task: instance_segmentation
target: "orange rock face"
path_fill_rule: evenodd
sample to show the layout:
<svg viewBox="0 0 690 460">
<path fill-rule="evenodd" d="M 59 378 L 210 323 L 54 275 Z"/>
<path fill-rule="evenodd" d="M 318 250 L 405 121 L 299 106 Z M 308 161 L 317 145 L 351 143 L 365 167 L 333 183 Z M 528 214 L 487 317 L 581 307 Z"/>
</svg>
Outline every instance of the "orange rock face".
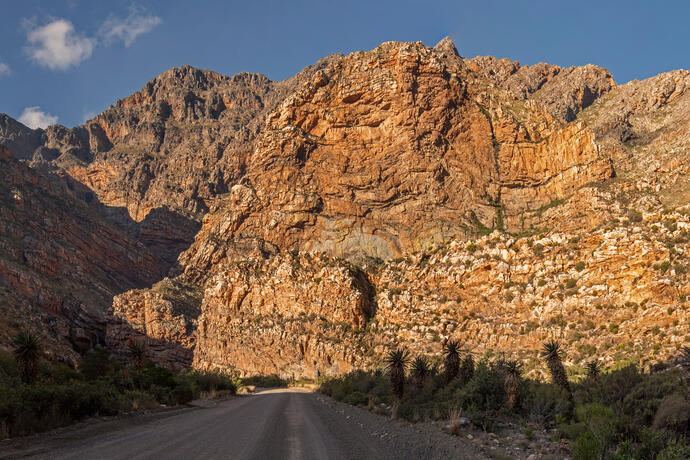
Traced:
<svg viewBox="0 0 690 460">
<path fill-rule="evenodd" d="M 218 239 L 227 240 L 254 238 L 274 248 L 323 251 L 343 257 L 366 256 L 388 259 L 425 247 L 428 243 L 468 235 L 468 229 L 478 223 L 493 227 L 497 206 L 507 215 L 516 215 L 564 197 L 586 183 L 610 178 L 613 172 L 610 161 L 601 156 L 592 133 L 582 123 L 563 127 L 539 107 L 530 108 L 506 94 L 486 99 L 485 89 L 461 63 L 419 44 L 388 43 L 370 52 L 347 56 L 318 72 L 268 117 L 266 127 L 249 162 L 247 175 L 205 225 Z M 529 114 L 507 112 L 508 103 L 520 104 Z"/>
<path fill-rule="evenodd" d="M 443 339 L 457 338 L 479 352 L 507 352 L 534 365 L 540 342 L 556 336 L 566 344 L 571 365 L 596 356 L 613 365 L 627 359 L 647 365 L 653 355 L 666 359 L 689 334 L 684 321 L 688 281 L 683 257 L 689 250 L 686 191 L 688 74 L 677 72 L 617 87 L 607 70 L 592 66 L 561 68 L 544 64 L 523 67 L 504 58 L 462 58 L 448 39 L 431 49 L 419 43 L 385 43 L 374 50 L 326 58 L 285 82 L 272 82 L 261 75 L 241 74 L 232 78 L 187 67 L 171 69 L 81 127 L 25 131 L 3 121 L 0 139 L 12 139 L 35 168 L 62 176 L 72 195 L 91 202 L 88 208 L 105 227 L 96 233 L 106 252 L 117 249 L 101 271 L 80 259 L 74 264 L 82 282 L 120 276 L 133 270 L 120 264 L 120 248 L 137 255 L 136 268 L 148 273 L 151 252 L 162 268 L 155 277 L 134 275 L 135 285 L 102 281 L 110 310 L 98 303 L 105 343 L 114 350 L 124 350 L 132 337 L 146 342 L 149 357 L 169 366 L 309 377 L 380 365 L 376 358 L 394 346 L 407 346 L 415 353 L 438 353 Z M 41 296 L 44 309 L 59 309 L 63 292 L 49 287 L 37 290 L 28 266 L 37 265 L 38 255 L 14 253 L 4 274 L 7 298 Z M 43 248 L 46 260 L 92 253 L 69 245 L 62 252 Z M 59 264 L 50 262 L 40 268 L 46 280 L 62 277 Z M 164 280 L 142 290 L 141 280 L 153 281 Z M 31 151 L 35 136 L 41 136 L 41 146 Z M 58 232 L 44 237 L 51 240 L 65 236 Z"/>
</svg>

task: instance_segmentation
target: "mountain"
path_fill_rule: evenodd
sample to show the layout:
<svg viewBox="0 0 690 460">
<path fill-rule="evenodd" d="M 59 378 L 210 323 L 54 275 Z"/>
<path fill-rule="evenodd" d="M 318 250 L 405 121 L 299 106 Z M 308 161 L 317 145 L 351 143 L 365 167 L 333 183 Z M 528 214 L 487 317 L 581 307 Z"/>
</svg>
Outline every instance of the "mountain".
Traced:
<svg viewBox="0 0 690 460">
<path fill-rule="evenodd" d="M 0 184 L 0 310 L 0 343 L 8 344 L 12 336 L 22 327 L 44 336 L 53 354 L 69 361 L 76 360 L 75 350 L 84 351 L 97 344 L 105 344 L 105 313 L 115 294 L 137 287 L 149 286 L 164 275 L 163 264 L 139 242 L 129 237 L 104 219 L 70 191 L 68 182 L 62 182 L 56 178 L 49 179 L 13 157 L 12 151 L 0 145 L 0 166 L 4 179 Z"/>
<path fill-rule="evenodd" d="M 462 58 L 451 40 L 445 39 L 432 49 L 420 43 L 387 42 L 371 51 L 329 56 L 282 83 L 251 73 L 230 77 L 189 67 L 171 69 L 93 119 L 74 129 L 55 126 L 36 132 L 5 122 L 0 144 L 39 135 L 42 143 L 30 154 L 31 141 L 24 141 L 20 166 L 54 184 L 65 183 L 71 197 L 100 222 L 155 256 L 159 277 L 132 277 L 135 285 L 114 284 L 99 307 L 104 315 L 104 340 L 112 349 L 123 350 L 131 336 L 147 337 L 151 356 L 171 367 L 236 368 L 245 373 L 276 373 L 297 377 L 377 365 L 376 355 L 401 344 L 419 351 L 438 351 L 444 338 L 458 338 L 477 351 L 505 351 L 533 360 L 542 340 L 555 337 L 566 343 L 572 360 L 578 363 L 594 353 L 611 362 L 632 359 L 645 363 L 671 354 L 690 332 L 682 320 L 688 288 L 684 255 L 689 240 L 686 189 L 688 72 L 678 71 L 618 86 L 607 70 L 591 65 L 567 68 L 548 65 L 520 66 L 517 62 L 489 57 Z M 143 267 L 99 266 L 116 279 Z M 83 278 L 80 287 L 88 291 L 92 281 Z"/>
</svg>

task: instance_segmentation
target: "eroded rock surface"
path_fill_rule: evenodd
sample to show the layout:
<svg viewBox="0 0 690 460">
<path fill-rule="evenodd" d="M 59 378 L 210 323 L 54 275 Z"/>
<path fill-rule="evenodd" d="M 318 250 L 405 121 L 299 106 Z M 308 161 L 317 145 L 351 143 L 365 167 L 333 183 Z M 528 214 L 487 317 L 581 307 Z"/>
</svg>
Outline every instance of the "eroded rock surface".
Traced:
<svg viewBox="0 0 690 460">
<path fill-rule="evenodd" d="M 0 344 L 7 344 L 14 333 L 23 328 L 28 328 L 49 340 L 51 352 L 66 359 L 73 359 L 75 355 L 73 349 L 84 351 L 95 345 L 105 343 L 105 312 L 115 294 L 137 287 L 148 287 L 163 275 L 162 266 L 157 258 L 140 243 L 132 239 L 94 212 L 84 203 L 72 195 L 65 183 L 61 189 L 58 181 L 46 177 L 13 158 L 8 149 L 0 145 L 0 170 L 4 173 L 0 185 L 0 323 Z"/>
<path fill-rule="evenodd" d="M 526 361 L 531 372 L 539 374 L 537 351 L 544 340 L 558 337 L 566 346 L 569 366 L 596 357 L 613 366 L 629 359 L 644 365 L 671 356 L 689 334 L 686 323 L 688 219 L 688 72 L 678 71 L 617 87 L 608 70 L 593 66 L 562 68 L 545 64 L 524 67 L 510 60 L 485 57 L 465 59 L 448 38 L 431 49 L 419 43 L 388 42 L 371 51 L 328 57 L 285 82 L 273 82 L 260 75 L 242 74 L 232 77 L 188 67 L 171 69 L 85 124 L 72 130 L 59 126 L 33 131 L 5 122 L 0 142 L 22 142 L 22 156 L 33 170 L 0 152 L 23 175 L 34 174 L 41 187 L 66 188 L 65 195 L 104 229 L 76 238 L 87 243 L 97 237 L 105 255 L 74 264 L 81 278 L 69 288 L 93 290 L 109 302 L 91 302 L 106 344 L 124 352 L 130 339 L 145 340 L 149 357 L 171 367 L 194 367 L 299 377 L 381 365 L 376 358 L 394 346 L 407 346 L 414 353 L 438 353 L 445 338 L 459 339 L 476 352 L 508 353 Z M 35 302 L 36 294 L 18 294 L 36 278 L 58 280 L 62 272 L 43 273 L 55 264 L 33 263 L 14 252 L 14 272 L 7 272 L 5 298 L 49 310 L 50 302 Z M 68 238 L 62 251 L 39 246 L 40 251 L 73 260 L 73 254 L 91 254 Z M 16 225 L 32 229 L 28 216 L 44 212 L 27 208 Z M 120 263 L 120 249 L 139 258 L 126 268 Z M 48 242 L 65 238 L 60 232 L 40 232 Z M 43 293 L 63 300 L 63 291 L 45 287 Z M 4 238 L 8 248 L 18 240 Z M 39 134 L 40 146 L 30 149 Z"/>
</svg>

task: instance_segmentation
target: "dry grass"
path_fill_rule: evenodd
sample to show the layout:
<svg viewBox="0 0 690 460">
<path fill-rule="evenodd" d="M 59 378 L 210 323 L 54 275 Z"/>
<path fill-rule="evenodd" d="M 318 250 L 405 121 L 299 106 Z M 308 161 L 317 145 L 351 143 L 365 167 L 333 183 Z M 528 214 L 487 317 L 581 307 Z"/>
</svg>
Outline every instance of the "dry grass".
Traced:
<svg viewBox="0 0 690 460">
<path fill-rule="evenodd" d="M 200 395 L 200 399 L 205 400 L 212 400 L 217 398 L 218 396 L 216 389 L 214 387 L 210 387 L 212 388 L 207 392 L 202 392 Z"/>
<path fill-rule="evenodd" d="M 400 404 L 397 400 L 392 406 L 391 415 L 391 420 L 397 420 L 398 418 L 398 413 Z"/>
<path fill-rule="evenodd" d="M 461 409 L 454 408 L 449 411 L 449 421 L 448 430 L 449 434 L 455 435 L 459 435 L 461 425 L 460 421 L 461 413 Z"/>
</svg>

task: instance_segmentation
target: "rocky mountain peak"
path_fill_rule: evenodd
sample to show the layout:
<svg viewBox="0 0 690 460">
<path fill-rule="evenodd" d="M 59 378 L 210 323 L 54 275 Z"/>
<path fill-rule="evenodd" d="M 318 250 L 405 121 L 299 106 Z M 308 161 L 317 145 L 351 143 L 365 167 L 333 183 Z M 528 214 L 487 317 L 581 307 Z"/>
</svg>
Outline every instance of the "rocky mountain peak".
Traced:
<svg viewBox="0 0 690 460">
<path fill-rule="evenodd" d="M 39 129 L 34 130 L 25 126 L 4 113 L 0 113 L 0 141 L 8 147 L 14 154 L 17 159 L 30 159 L 33 153 L 41 144 L 43 130 Z"/>
<path fill-rule="evenodd" d="M 461 57 L 453 41 L 450 36 L 446 36 L 435 45 L 434 49 L 441 52 L 452 56 L 456 56 Z"/>
</svg>

